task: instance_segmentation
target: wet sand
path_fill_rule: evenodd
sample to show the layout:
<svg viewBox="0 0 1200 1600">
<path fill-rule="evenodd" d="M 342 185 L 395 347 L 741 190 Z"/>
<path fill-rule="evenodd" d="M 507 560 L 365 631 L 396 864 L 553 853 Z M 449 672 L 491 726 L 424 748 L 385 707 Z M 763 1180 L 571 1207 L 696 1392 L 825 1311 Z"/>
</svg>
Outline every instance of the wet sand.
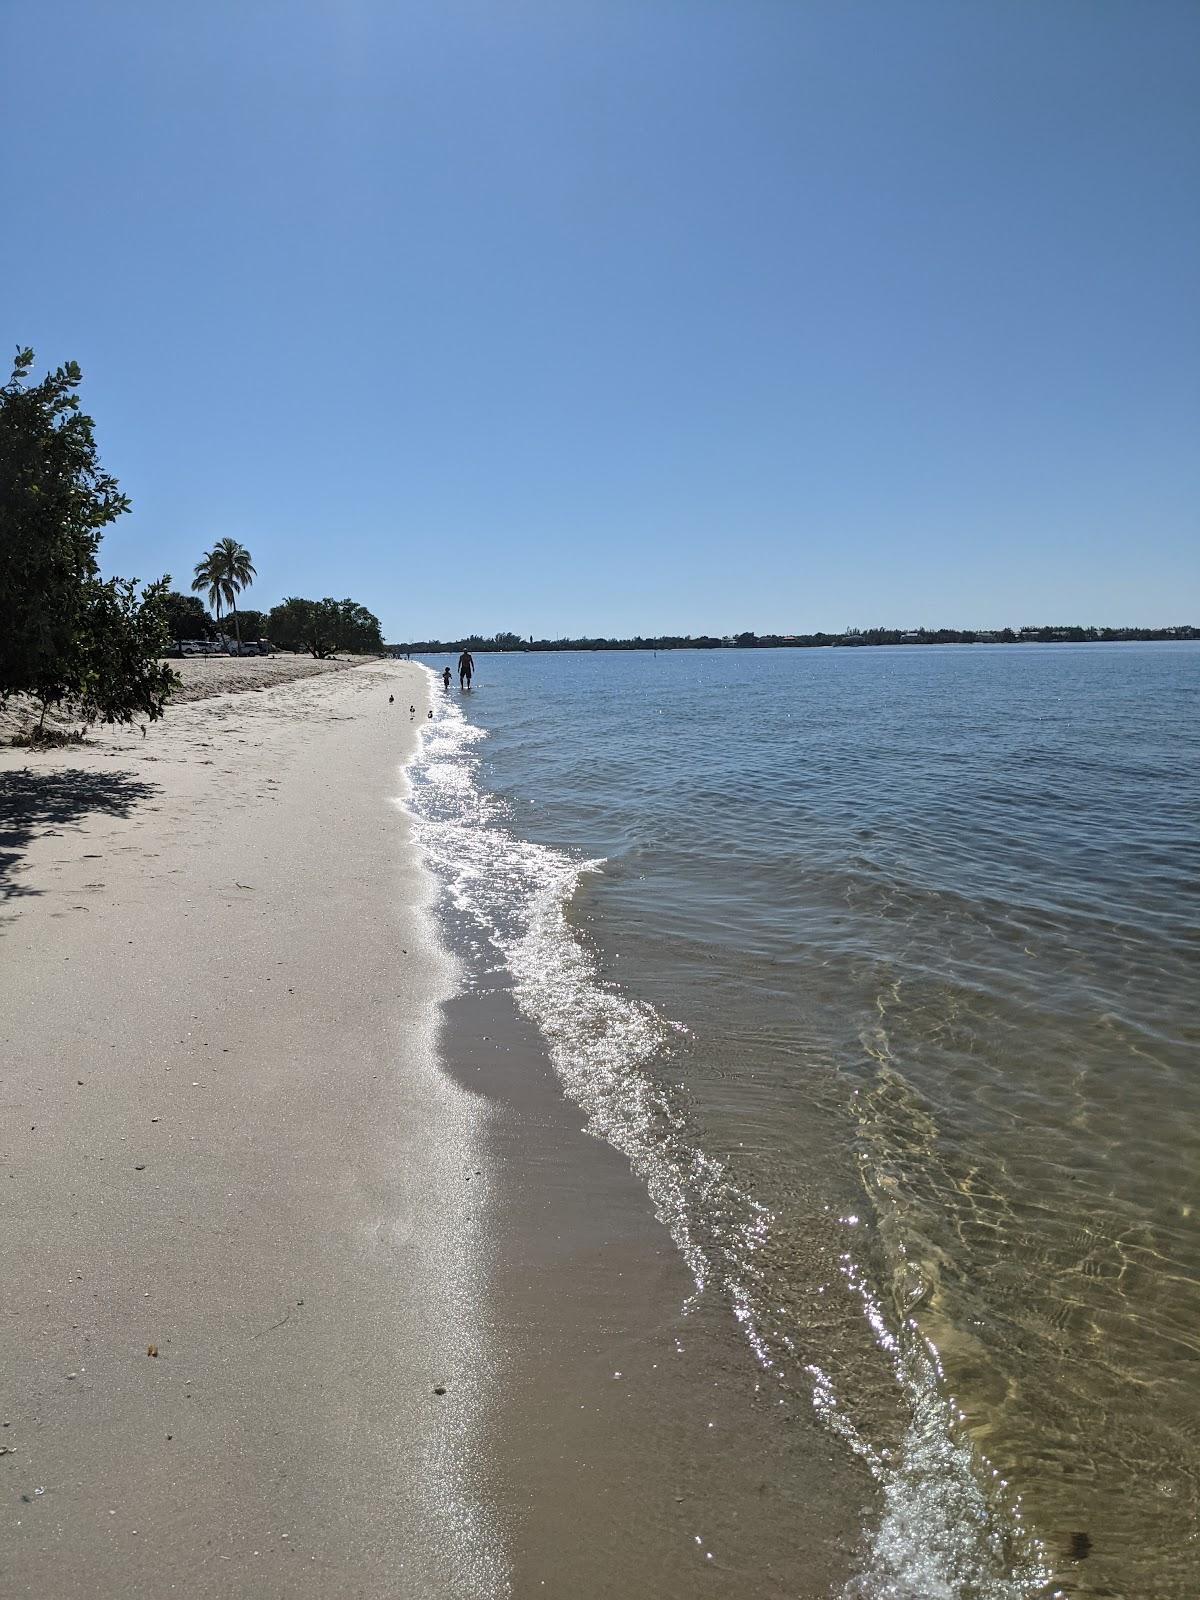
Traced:
<svg viewBox="0 0 1200 1600">
<path fill-rule="evenodd" d="M 151 730 L 106 730 L 81 749 L 0 752 L 0 1198 L 0 1394 L 1 1590 L 25 1596 L 524 1596 L 529 1594 L 814 1597 L 836 1591 L 849 1573 L 867 1485 L 806 1410 L 782 1413 L 718 1295 L 693 1303 L 685 1267 L 621 1156 L 586 1134 L 501 979 L 458 993 L 460 970 L 438 943 L 397 795 L 429 681 L 414 665 L 382 663 L 179 704 Z"/>
<path fill-rule="evenodd" d="M 509 1528 L 514 1595 L 653 1596 L 657 1599 L 810 1600 L 840 1594 L 857 1567 L 864 1517 L 872 1508 L 873 1484 L 860 1464 L 816 1423 L 811 1408 L 758 1367 L 718 1285 L 698 1296 L 681 1257 L 623 1156 L 581 1128 L 582 1112 L 564 1097 L 536 1030 L 519 1015 L 506 978 L 495 970 L 444 1007 L 443 1053 L 455 1080 L 486 1095 L 493 1108 L 486 1141 L 485 1262 L 487 1293 L 503 1374 L 488 1407 L 488 1433 L 496 1444 L 483 1461 L 483 1486 Z"/>
</svg>

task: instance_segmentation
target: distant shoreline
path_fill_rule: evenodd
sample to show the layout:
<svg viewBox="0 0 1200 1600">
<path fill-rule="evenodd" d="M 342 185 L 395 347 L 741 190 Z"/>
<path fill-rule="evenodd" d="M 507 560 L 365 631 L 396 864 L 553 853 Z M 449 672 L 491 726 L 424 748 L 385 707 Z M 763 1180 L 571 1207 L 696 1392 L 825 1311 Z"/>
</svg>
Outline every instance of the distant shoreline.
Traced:
<svg viewBox="0 0 1200 1600">
<path fill-rule="evenodd" d="M 744 634 L 720 638 L 713 636 L 670 636 L 624 639 L 592 638 L 549 640 L 521 639 L 514 635 L 391 644 L 387 648 L 391 654 L 442 655 L 468 650 L 474 653 L 530 653 L 671 650 L 854 648 L 885 646 L 1074 644 L 1130 642 L 1175 642 L 1200 640 L 1200 626 L 1182 625 L 1169 628 L 1106 628 L 1058 627 L 991 630 L 902 630 L 880 629 L 789 636 Z"/>
</svg>

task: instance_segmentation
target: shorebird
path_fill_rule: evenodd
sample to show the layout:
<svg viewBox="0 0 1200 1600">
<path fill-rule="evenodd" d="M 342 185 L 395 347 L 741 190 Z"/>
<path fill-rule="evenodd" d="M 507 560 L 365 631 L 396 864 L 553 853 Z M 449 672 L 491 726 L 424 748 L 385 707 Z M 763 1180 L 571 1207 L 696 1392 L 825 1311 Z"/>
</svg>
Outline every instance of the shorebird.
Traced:
<svg viewBox="0 0 1200 1600">
<path fill-rule="evenodd" d="M 394 695 L 389 694 L 389 704 L 394 703 Z"/>
</svg>

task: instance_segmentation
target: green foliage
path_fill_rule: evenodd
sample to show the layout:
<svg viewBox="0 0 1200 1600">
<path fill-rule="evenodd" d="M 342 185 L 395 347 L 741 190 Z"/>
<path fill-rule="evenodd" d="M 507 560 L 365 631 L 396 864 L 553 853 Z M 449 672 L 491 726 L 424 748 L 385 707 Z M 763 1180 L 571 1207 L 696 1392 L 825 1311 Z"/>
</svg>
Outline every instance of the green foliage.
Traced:
<svg viewBox="0 0 1200 1600">
<path fill-rule="evenodd" d="M 42 698 L 58 699 L 64 661 L 83 607 L 85 582 L 96 574 L 100 530 L 129 508 L 114 479 L 99 469 L 91 418 L 81 413 L 75 392 L 82 374 L 72 361 L 33 385 L 27 380 L 34 359 L 32 349 L 19 350 L 10 380 L 0 391 L 0 693 L 27 692 Z"/>
<path fill-rule="evenodd" d="M 179 641 L 186 639 L 203 640 L 213 639 L 216 631 L 213 620 L 196 594 L 185 595 L 177 591 L 167 591 L 161 596 L 160 605 L 170 638 Z"/>
<path fill-rule="evenodd" d="M 33 695 L 45 706 L 66 702 L 88 720 L 129 721 L 135 716 L 158 717 L 175 679 L 158 659 L 167 635 L 161 601 L 167 579 L 151 586 L 139 597 L 135 580 L 100 580 L 97 556 L 103 528 L 129 509 L 128 499 L 98 461 L 91 418 L 82 412 L 76 392 L 82 377 L 77 363 L 67 362 L 37 383 L 30 382 L 33 351 L 20 349 L 9 382 L 0 389 L 0 699 L 17 692 Z"/>
<path fill-rule="evenodd" d="M 321 660 L 330 655 L 335 647 L 332 631 L 328 629 L 317 602 L 297 597 L 288 597 L 271 609 L 268 615 L 269 636 L 276 647 L 291 651 L 307 651 Z"/>
<path fill-rule="evenodd" d="M 230 608 L 233 616 L 236 636 L 240 646 L 241 636 L 235 597 L 242 589 L 250 586 L 256 574 L 249 551 L 234 539 L 227 537 L 217 542 L 195 567 L 192 587 L 195 592 L 207 592 L 219 624 L 223 605 Z"/>
<path fill-rule="evenodd" d="M 360 654 L 383 652 L 384 647 L 379 619 L 362 605 L 348 598 L 340 602 L 323 601 L 322 605 L 335 604 L 338 612 L 338 631 L 339 649 Z"/>
<path fill-rule="evenodd" d="M 139 716 L 153 721 L 162 716 L 166 700 L 177 681 L 175 674 L 159 659 L 169 637 L 162 601 L 169 581 L 166 577 L 138 592 L 136 581 L 117 579 L 91 583 L 77 638 L 78 663 L 72 695 L 87 722 L 129 723 Z"/>
<path fill-rule="evenodd" d="M 248 640 L 256 640 L 267 636 L 267 613 L 253 608 L 243 608 L 237 613 L 242 637 Z"/>
<path fill-rule="evenodd" d="M 268 634 L 274 644 L 283 649 L 308 652 L 318 659 L 325 659 L 341 651 L 365 654 L 383 651 L 383 643 L 379 620 L 364 607 L 350 599 L 339 601 L 329 598 L 317 601 L 296 597 L 288 597 L 272 609 L 267 618 Z"/>
</svg>

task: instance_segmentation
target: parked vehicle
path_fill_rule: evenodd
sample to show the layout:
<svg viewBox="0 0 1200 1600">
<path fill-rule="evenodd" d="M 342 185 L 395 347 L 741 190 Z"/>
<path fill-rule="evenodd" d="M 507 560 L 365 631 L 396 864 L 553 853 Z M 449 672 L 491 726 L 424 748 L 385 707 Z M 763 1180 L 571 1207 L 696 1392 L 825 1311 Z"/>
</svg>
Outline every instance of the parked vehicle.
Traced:
<svg viewBox="0 0 1200 1600">
<path fill-rule="evenodd" d="M 275 653 L 275 647 L 266 639 L 243 640 L 239 646 L 237 639 L 222 636 L 212 639 L 175 641 L 165 654 L 170 659 L 198 656 L 266 656 Z"/>
<path fill-rule="evenodd" d="M 224 653 L 224 642 L 220 640 L 206 640 L 187 639 L 180 641 L 174 641 L 171 647 L 166 653 L 169 658 L 178 659 L 185 657 L 218 655 Z"/>
</svg>

